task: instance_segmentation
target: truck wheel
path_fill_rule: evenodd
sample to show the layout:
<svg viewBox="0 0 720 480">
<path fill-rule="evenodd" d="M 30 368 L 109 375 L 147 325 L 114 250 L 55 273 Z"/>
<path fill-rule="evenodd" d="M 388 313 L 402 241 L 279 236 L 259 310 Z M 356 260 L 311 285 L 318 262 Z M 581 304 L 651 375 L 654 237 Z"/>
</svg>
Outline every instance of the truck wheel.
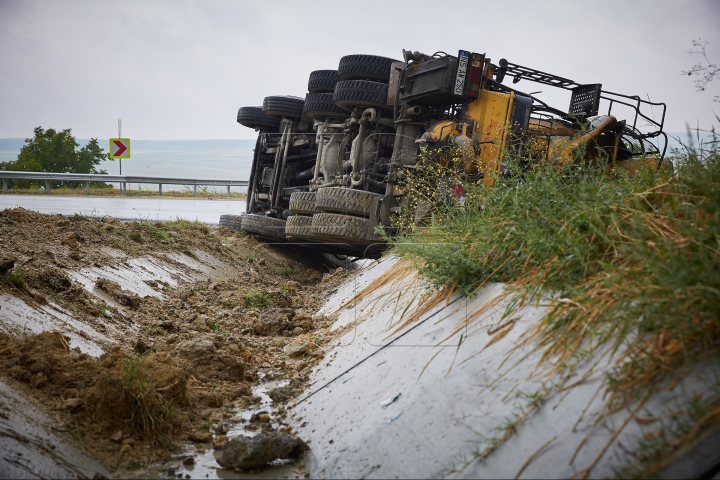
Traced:
<svg viewBox="0 0 720 480">
<path fill-rule="evenodd" d="M 243 215 L 236 215 L 226 214 L 220 216 L 219 225 L 234 230 L 238 231 L 242 230 L 241 224 Z"/>
<path fill-rule="evenodd" d="M 335 240 L 351 243 L 359 243 L 364 244 L 371 243 L 366 240 L 369 219 L 338 214 L 324 213 L 318 213 L 312 216 L 312 233 L 316 236 L 324 239 Z"/>
<path fill-rule="evenodd" d="M 357 54 L 342 57 L 339 63 L 338 72 L 339 80 L 371 80 L 388 84 L 391 73 L 391 66 L 396 60 L 389 58 L 371 55 L 363 55 Z"/>
<path fill-rule="evenodd" d="M 335 212 L 350 215 L 357 215 L 366 217 L 370 216 L 373 200 L 381 195 L 361 190 L 339 187 L 320 188 L 316 193 L 316 210 L 324 212 Z"/>
<path fill-rule="evenodd" d="M 332 93 L 338 80 L 338 70 L 318 70 L 310 73 L 308 84 L 308 92 L 312 94 L 321 93 Z"/>
<path fill-rule="evenodd" d="M 293 240 L 308 240 L 317 242 L 321 240 L 312 233 L 312 217 L 308 216 L 294 215 L 289 217 L 286 223 L 285 232 L 287 237 Z"/>
<path fill-rule="evenodd" d="M 289 202 L 289 210 L 297 215 L 312 215 L 320 211 L 315 208 L 316 196 L 316 192 L 292 192 Z"/>
<path fill-rule="evenodd" d="M 250 214 L 242 215 L 241 229 L 245 231 L 265 237 L 276 239 L 285 239 L 285 226 L 286 222 L 284 220 L 260 215 Z"/>
<path fill-rule="evenodd" d="M 356 107 L 372 107 L 391 110 L 392 106 L 387 105 L 388 85 L 382 83 L 364 80 L 349 80 L 347 81 L 339 81 L 336 85 L 333 96 L 336 105 L 347 110 L 351 110 Z"/>
<path fill-rule="evenodd" d="M 298 97 L 288 96 L 267 96 L 263 101 L 262 111 L 267 115 L 275 117 L 286 117 L 301 118 L 303 113 L 304 99 Z"/>
<path fill-rule="evenodd" d="M 323 121 L 328 117 L 346 118 L 350 117 L 351 112 L 337 106 L 333 100 L 333 93 L 311 93 L 306 96 L 303 113 L 314 120 Z"/>
<path fill-rule="evenodd" d="M 271 128 L 275 130 L 279 129 L 280 120 L 269 116 L 264 113 L 262 107 L 241 107 L 238 112 L 237 117 L 237 122 L 246 127 L 257 130 L 263 127 Z"/>
</svg>

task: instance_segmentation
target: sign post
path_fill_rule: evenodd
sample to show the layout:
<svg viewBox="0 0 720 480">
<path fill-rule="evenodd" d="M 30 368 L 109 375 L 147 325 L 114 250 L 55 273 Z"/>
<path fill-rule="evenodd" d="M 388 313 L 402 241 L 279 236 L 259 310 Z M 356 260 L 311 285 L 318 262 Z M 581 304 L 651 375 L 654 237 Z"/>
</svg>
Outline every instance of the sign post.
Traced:
<svg viewBox="0 0 720 480">
<path fill-rule="evenodd" d="M 118 120 L 118 138 L 109 138 L 109 156 L 114 159 L 117 158 L 120 162 L 120 175 L 122 175 L 122 158 L 130 158 L 131 154 L 130 147 L 130 138 L 122 138 L 122 122 L 120 117 Z M 125 182 L 121 182 L 121 187 L 123 194 L 126 195 L 126 186 Z"/>
</svg>

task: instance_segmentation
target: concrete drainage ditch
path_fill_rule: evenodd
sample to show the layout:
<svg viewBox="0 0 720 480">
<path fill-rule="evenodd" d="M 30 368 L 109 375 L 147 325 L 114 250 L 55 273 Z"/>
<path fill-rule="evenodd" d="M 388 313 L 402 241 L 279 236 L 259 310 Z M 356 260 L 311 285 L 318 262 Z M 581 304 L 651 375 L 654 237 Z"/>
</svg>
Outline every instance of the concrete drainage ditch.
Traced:
<svg viewBox="0 0 720 480">
<path fill-rule="evenodd" d="M 508 317 L 503 284 L 488 284 L 469 298 L 429 291 L 412 266 L 390 255 L 356 272 L 323 273 L 296 262 L 281 252 L 230 232 L 214 234 L 200 230 L 195 234 L 204 248 L 179 247 L 133 257 L 121 248 L 104 252 L 105 258 L 62 270 L 64 255 L 91 256 L 60 245 L 46 247 L 54 264 L 68 276 L 59 290 L 43 289 L 49 266 L 32 266 L 37 253 L 15 253 L 16 267 L 29 271 L 25 288 L 5 287 L 0 296 L 1 357 L 6 367 L 0 388 L 0 475 L 10 477 L 254 478 L 525 477 L 613 476 L 639 439 L 653 434 L 669 417 L 674 407 L 709 391 L 717 360 L 704 358 L 674 386 L 649 397 L 640 410 L 635 402 L 610 411 L 603 399 L 606 373 L 616 366 L 611 349 L 594 351 L 570 379 L 553 377 L 552 362 L 541 362 L 533 329 L 546 311 L 542 305 L 527 305 Z M 152 447 L 126 427 L 93 431 L 86 379 L 74 380 L 59 389 L 57 372 L 23 363 L 22 348 L 40 331 L 57 331 L 62 357 L 77 365 L 111 363 L 111 357 L 125 358 L 125 368 L 138 358 L 152 358 L 156 365 L 172 364 L 187 388 L 188 404 L 179 411 L 183 424 L 172 451 Z M 245 472 L 221 468 L 218 460 L 226 440 L 266 432 L 296 435 L 311 447 L 300 460 L 277 459 L 264 469 Z M 692 477 L 711 472 L 717 462 L 712 455 L 686 454 L 671 467 Z M 101 278 L 118 287 L 97 287 Z M 158 392 L 175 387 L 175 383 L 156 386 Z M 124 302 L 124 295 L 137 297 L 140 303 Z M 96 228 L 99 233 L 128 227 Z M 66 229 L 69 222 L 59 218 L 56 223 Z M 703 445 L 718 441 L 711 434 Z"/>
</svg>

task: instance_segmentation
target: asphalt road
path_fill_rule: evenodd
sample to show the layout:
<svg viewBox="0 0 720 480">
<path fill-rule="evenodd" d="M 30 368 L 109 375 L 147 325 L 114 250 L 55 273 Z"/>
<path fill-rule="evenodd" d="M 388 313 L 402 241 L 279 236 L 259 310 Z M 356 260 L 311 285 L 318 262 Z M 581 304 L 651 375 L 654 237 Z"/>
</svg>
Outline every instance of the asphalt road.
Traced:
<svg viewBox="0 0 720 480">
<path fill-rule="evenodd" d="M 21 207 L 42 213 L 67 215 L 80 214 L 98 217 L 113 217 L 125 220 L 140 220 L 165 221 L 178 219 L 197 220 L 206 224 L 217 225 L 221 214 L 242 214 L 245 210 L 245 202 L 236 200 L 202 199 L 138 198 L 106 197 L 77 197 L 33 195 L 18 195 L 2 194 L 0 198 L 0 210 L 7 208 Z"/>
</svg>

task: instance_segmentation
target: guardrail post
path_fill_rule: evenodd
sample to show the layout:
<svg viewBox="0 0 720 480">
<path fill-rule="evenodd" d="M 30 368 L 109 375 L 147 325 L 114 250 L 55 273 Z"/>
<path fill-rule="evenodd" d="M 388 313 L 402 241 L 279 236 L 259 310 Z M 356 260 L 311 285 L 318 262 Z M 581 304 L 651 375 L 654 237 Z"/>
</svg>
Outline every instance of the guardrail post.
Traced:
<svg viewBox="0 0 720 480">
<path fill-rule="evenodd" d="M 86 192 L 88 196 L 90 193 L 90 182 L 88 182 L 90 181 L 86 182 Z"/>
<path fill-rule="evenodd" d="M 196 183 L 193 187 L 194 198 L 195 197 L 197 196 L 197 185 Z"/>
<path fill-rule="evenodd" d="M 7 185 L 7 179 L 3 179 L 3 190 L 6 195 L 7 193 L 8 188 Z"/>
<path fill-rule="evenodd" d="M 162 184 L 159 184 L 159 188 L 158 193 L 159 196 L 162 196 Z"/>
<path fill-rule="evenodd" d="M 230 190 L 230 185 L 228 185 L 227 188 L 227 197 L 229 198 L 231 197 Z"/>
<path fill-rule="evenodd" d="M 49 194 L 50 187 L 49 182 L 49 180 L 45 180 L 45 194 Z"/>
</svg>

